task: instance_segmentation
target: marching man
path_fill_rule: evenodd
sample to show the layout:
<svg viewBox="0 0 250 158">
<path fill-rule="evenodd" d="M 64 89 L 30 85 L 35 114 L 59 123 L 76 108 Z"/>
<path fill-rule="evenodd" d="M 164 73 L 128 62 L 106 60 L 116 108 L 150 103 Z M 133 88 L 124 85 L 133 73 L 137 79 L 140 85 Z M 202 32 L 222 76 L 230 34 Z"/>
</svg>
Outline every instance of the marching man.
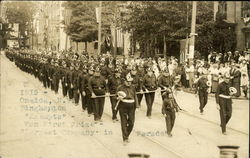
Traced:
<svg viewBox="0 0 250 158">
<path fill-rule="evenodd" d="M 238 92 L 237 91 L 235 88 L 231 87 L 229 87 L 230 76 L 231 75 L 227 74 L 224 76 L 224 80 L 218 85 L 215 97 L 216 97 L 216 100 L 217 108 L 220 112 L 221 125 L 220 125 L 222 130 L 222 134 L 226 135 L 226 125 L 229 121 L 231 117 L 232 113 L 232 95 L 233 95 Z"/>
<path fill-rule="evenodd" d="M 137 99 L 136 98 L 136 92 L 135 88 L 132 84 L 133 79 L 130 74 L 129 72 L 124 79 L 124 84 L 118 87 L 117 92 L 118 98 L 117 96 L 118 101 L 117 104 L 119 112 L 121 122 L 121 126 L 123 141 L 123 142 L 125 146 L 128 142 L 129 144 L 129 136 L 134 126 L 135 116 L 135 111 Z"/>
<path fill-rule="evenodd" d="M 164 115 L 166 123 L 167 133 L 169 137 L 172 137 L 172 132 L 171 134 L 175 121 L 175 116 L 176 118 L 175 112 L 178 112 L 178 106 L 174 99 L 173 94 L 169 91 L 167 91 L 162 94 L 163 99 L 162 112 L 163 116 Z"/>
<path fill-rule="evenodd" d="M 200 107 L 199 107 L 201 115 L 203 114 L 203 110 L 207 103 L 208 97 L 208 90 L 209 86 L 210 86 L 208 82 L 209 82 L 207 78 L 207 73 L 204 69 L 201 73 L 202 76 L 199 78 L 196 84 L 196 88 L 195 92 L 196 96 L 198 91 L 199 100 L 200 104 Z"/>
</svg>

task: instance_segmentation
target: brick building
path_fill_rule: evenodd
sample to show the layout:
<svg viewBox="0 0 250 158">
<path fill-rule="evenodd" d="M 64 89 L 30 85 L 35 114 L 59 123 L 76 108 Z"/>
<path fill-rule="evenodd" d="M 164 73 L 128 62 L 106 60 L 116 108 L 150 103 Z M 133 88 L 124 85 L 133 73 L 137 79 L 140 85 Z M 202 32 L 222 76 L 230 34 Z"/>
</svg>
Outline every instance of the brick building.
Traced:
<svg viewBox="0 0 250 158">
<path fill-rule="evenodd" d="M 245 49 L 250 49 L 250 2 L 246 1 L 215 1 L 214 4 L 214 19 L 217 12 L 219 12 L 223 14 L 226 22 L 230 23 L 234 23 L 236 27 L 235 26 L 235 31 L 236 35 L 237 43 L 236 49 L 240 51 L 247 50 Z"/>
</svg>

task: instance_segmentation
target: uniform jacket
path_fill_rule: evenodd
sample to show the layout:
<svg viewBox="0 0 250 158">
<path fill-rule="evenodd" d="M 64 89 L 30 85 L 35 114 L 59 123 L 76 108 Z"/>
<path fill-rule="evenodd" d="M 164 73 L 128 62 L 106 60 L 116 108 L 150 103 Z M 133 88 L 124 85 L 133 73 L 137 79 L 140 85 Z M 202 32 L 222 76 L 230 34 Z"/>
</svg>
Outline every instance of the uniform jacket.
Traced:
<svg viewBox="0 0 250 158">
<path fill-rule="evenodd" d="M 157 80 L 155 75 L 153 73 L 152 76 L 150 76 L 147 74 L 146 74 L 143 79 L 143 82 L 142 87 L 144 90 L 147 89 L 150 91 L 158 89 L 157 88 Z"/>
<path fill-rule="evenodd" d="M 223 82 L 220 83 L 217 88 L 215 96 L 216 98 L 216 103 L 219 104 L 219 95 L 222 94 L 228 96 L 229 96 L 229 84 L 223 81 Z"/>
<path fill-rule="evenodd" d="M 165 114 L 169 114 L 167 113 L 178 111 L 178 108 L 176 107 L 178 107 L 174 99 L 173 98 L 169 99 L 171 98 L 164 98 L 162 106 L 162 114 L 164 115 Z"/>
<path fill-rule="evenodd" d="M 201 77 L 196 84 L 196 88 L 195 93 L 197 93 L 197 91 L 203 92 L 207 92 L 207 90 L 209 87 L 207 84 L 208 79 L 203 77 Z"/>
</svg>

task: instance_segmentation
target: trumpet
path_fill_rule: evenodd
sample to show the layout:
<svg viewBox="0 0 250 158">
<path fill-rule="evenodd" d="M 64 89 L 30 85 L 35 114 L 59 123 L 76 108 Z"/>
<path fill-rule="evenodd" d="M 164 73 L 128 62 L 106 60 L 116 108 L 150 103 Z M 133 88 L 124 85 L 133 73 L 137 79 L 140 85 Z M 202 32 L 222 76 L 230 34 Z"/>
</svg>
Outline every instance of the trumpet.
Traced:
<svg viewBox="0 0 250 158">
<path fill-rule="evenodd" d="M 206 82 L 207 86 L 211 87 L 212 85 L 211 81 L 208 81 Z"/>
<path fill-rule="evenodd" d="M 233 95 L 237 93 L 237 89 L 234 87 L 229 87 L 230 96 L 231 95 Z"/>
</svg>

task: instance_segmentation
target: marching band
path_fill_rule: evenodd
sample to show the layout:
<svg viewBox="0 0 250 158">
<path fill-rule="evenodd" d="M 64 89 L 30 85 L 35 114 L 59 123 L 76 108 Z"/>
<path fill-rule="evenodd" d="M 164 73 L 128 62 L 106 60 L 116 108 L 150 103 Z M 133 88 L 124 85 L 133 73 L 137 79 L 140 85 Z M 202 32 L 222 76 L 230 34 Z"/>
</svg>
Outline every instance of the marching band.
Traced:
<svg viewBox="0 0 250 158">
<path fill-rule="evenodd" d="M 135 120 L 135 114 L 136 108 L 139 108 L 144 94 L 147 107 L 146 116 L 151 119 L 152 109 L 154 102 L 156 89 L 160 88 L 163 102 L 162 107 L 162 113 L 165 118 L 168 137 L 172 137 L 172 131 L 175 120 L 175 112 L 181 110 L 174 97 L 173 90 L 178 88 L 181 81 L 181 73 L 178 73 L 181 69 L 176 66 L 176 59 L 172 60 L 168 66 L 165 59 L 160 59 L 156 62 L 152 59 L 136 59 L 130 62 L 124 58 L 115 58 L 108 55 L 104 55 L 94 58 L 85 54 L 76 54 L 72 56 L 68 56 L 68 54 L 54 55 L 48 55 L 41 53 L 36 53 L 23 50 L 7 50 L 6 55 L 10 60 L 15 62 L 16 66 L 22 70 L 33 75 L 40 80 L 44 87 L 53 90 L 57 95 L 59 88 L 61 82 L 62 92 L 63 96 L 69 98 L 76 106 L 81 103 L 83 111 L 87 110 L 88 115 L 90 118 L 93 114 L 95 123 L 102 122 L 102 118 L 106 96 L 110 98 L 112 113 L 112 121 L 117 123 L 118 119 L 117 114 L 119 113 L 124 144 L 129 143 L 129 136 L 133 128 Z M 236 76 L 236 70 L 232 70 L 229 74 L 222 75 L 222 81 L 218 81 L 219 72 L 212 73 L 212 80 L 209 80 L 207 69 L 203 68 L 198 70 L 198 77 L 193 83 L 194 77 L 194 67 L 191 62 L 187 69 L 187 73 L 191 87 L 195 88 L 195 93 L 199 93 L 200 111 L 202 115 L 207 102 L 209 88 L 211 88 L 211 82 L 217 82 L 218 85 L 212 86 L 212 91 L 216 91 L 216 99 L 217 107 L 220 111 L 222 133 L 226 135 L 226 125 L 231 118 L 232 108 L 232 95 L 237 94 L 239 90 L 229 86 L 231 80 L 235 84 Z M 156 69 L 160 71 L 155 73 Z"/>
</svg>

